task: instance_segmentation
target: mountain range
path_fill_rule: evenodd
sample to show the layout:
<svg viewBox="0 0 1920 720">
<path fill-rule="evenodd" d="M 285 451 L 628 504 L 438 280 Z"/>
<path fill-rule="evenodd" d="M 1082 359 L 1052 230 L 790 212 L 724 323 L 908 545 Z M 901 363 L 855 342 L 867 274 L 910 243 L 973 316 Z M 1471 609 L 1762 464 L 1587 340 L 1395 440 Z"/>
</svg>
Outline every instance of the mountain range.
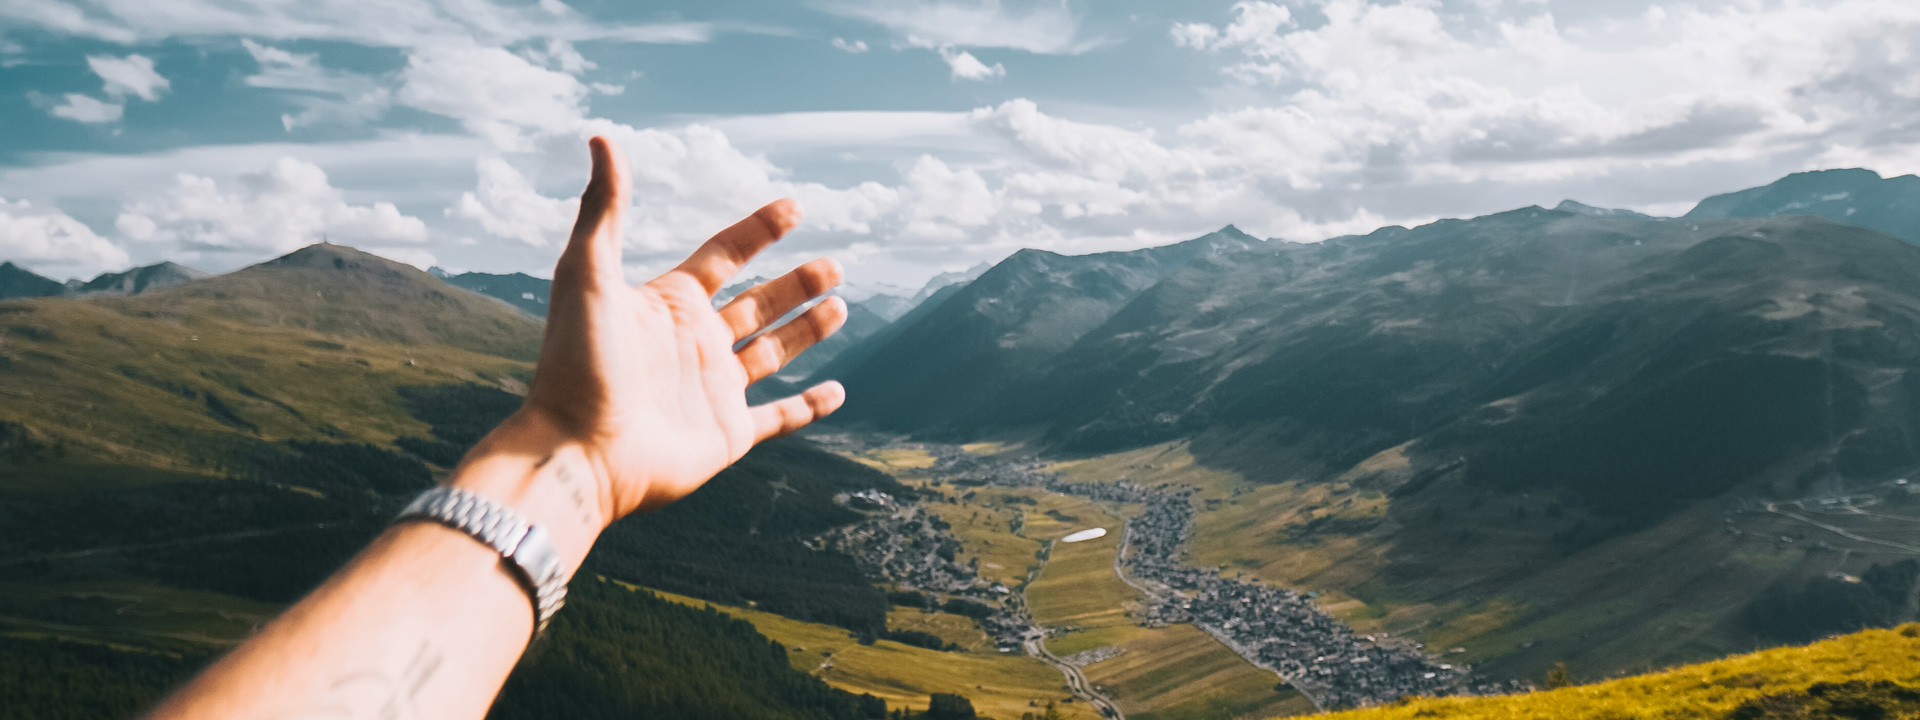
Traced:
<svg viewBox="0 0 1920 720">
<path fill-rule="evenodd" d="M 1297 498 L 1243 529 L 1234 547 L 1210 558 L 1294 587 L 1318 587 L 1355 599 L 1365 626 L 1464 646 L 1481 667 L 1527 676 L 1561 660 L 1591 675 L 1721 655 L 1769 638 L 1768 623 L 1743 621 L 1743 605 L 1767 591 L 1842 573 L 1854 578 L 1903 553 L 1808 526 L 1734 514 L 1784 499 L 1840 497 L 1920 470 L 1920 269 L 1920 247 L 1896 236 L 1793 210 L 1808 183 L 1865 182 L 1852 217 L 1894 217 L 1917 198 L 1912 180 L 1848 172 L 1794 176 L 1732 202 L 1715 197 L 1684 219 L 1665 219 L 1568 203 L 1304 244 L 1246 239 L 1155 265 L 1141 252 L 1067 258 L 1026 250 L 847 350 L 813 379 L 841 378 L 850 400 L 831 422 L 941 440 L 1006 439 L 1044 457 L 1154 457 L 1177 449 L 1202 466 L 1236 472 L 1258 498 Z M 1296 512 L 1299 492 L 1345 500 Z M 1838 556 L 1771 547 L 1814 540 Z"/>
<path fill-rule="evenodd" d="M 182 284 L 207 277 L 206 273 L 172 262 L 136 267 L 125 271 L 103 273 L 86 282 L 71 280 L 63 283 L 40 276 L 10 262 L 0 263 L 0 299 L 61 296 L 102 295 L 132 295 Z"/>
<path fill-rule="evenodd" d="M 1495 677 L 1536 677 L 1560 661 L 1584 678 L 1697 660 L 1915 615 L 1912 593 L 1864 615 L 1848 610 L 1916 545 L 1897 520 L 1915 513 L 1902 482 L 1920 468 L 1920 180 L 1856 170 L 1795 174 L 1765 187 L 1709 198 L 1682 219 L 1565 203 L 1306 243 L 1258 239 L 1231 226 L 1173 246 L 1075 256 L 1025 249 L 996 264 L 936 278 L 918 291 L 851 289 L 847 329 L 753 391 L 760 398 L 833 377 L 850 391 L 834 425 L 948 441 L 994 440 L 1031 460 L 1106 463 L 1133 483 L 1183 484 L 1196 467 L 1230 479 L 1231 493 L 1198 503 L 1192 561 L 1311 592 L 1358 631 L 1411 637 Z M 28 666 L 5 657 L 47 657 L 101 676 L 98 696 L 134 709 L 320 579 L 517 404 L 538 353 L 549 282 L 532 276 L 424 271 L 340 245 L 322 244 L 215 277 L 168 262 L 64 284 L 0 262 L 0 567 L 21 570 L 0 584 L 0 675 Z M 875 488 L 912 496 L 889 477 L 794 439 L 757 450 L 690 501 L 608 532 L 591 573 L 869 634 L 890 628 L 886 600 L 846 557 L 806 550 L 805 538 L 857 518 L 832 497 Z M 595 587 L 581 591 L 580 626 L 562 629 L 547 670 L 515 676 L 503 708 L 564 696 L 576 712 L 853 719 L 872 706 L 789 669 L 750 628 Z M 690 642 L 751 676 L 765 705 L 747 710 L 634 691 L 646 683 L 614 672 L 590 690 L 566 684 L 567 663 L 642 668 L 649 648 Z M 601 631 L 612 622 L 647 640 L 627 648 Z M 709 666 L 646 667 L 660 678 Z M 128 658 L 175 658 L 133 673 Z"/>
</svg>

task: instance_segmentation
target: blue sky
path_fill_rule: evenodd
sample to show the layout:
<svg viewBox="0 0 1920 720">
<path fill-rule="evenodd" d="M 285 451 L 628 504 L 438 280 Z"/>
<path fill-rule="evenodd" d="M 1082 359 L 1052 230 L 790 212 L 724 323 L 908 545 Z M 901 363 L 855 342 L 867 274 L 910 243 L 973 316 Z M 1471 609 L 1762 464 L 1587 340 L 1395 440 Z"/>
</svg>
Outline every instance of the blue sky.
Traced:
<svg viewBox="0 0 1920 720">
<path fill-rule="evenodd" d="M 1571 199 L 1675 215 L 1702 197 L 1821 167 L 1868 167 L 1892 176 L 1920 168 L 1920 4 L 1904 0 L 1312 0 L 1165 2 L 866 0 L 629 3 L 552 0 L 261 0 L 11 0 L 0 4 L 0 257 L 62 279 L 166 259 L 223 272 L 326 238 L 425 266 L 545 274 L 564 235 L 584 170 L 583 137 L 607 133 L 631 155 L 637 204 L 625 233 L 633 279 L 659 271 L 722 225 L 781 195 L 801 198 L 809 223 L 753 270 L 768 275 L 821 253 L 841 257 L 855 282 L 905 285 L 1032 246 L 1073 253 L 1173 243 L 1231 223 L 1262 236 L 1304 240 Z"/>
</svg>

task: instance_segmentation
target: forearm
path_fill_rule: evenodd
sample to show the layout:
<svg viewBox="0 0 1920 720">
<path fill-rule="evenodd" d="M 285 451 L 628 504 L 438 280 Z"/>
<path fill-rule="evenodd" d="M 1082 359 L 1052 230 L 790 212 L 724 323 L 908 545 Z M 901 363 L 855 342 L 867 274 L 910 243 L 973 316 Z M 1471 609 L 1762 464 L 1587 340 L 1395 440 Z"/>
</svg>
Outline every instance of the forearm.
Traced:
<svg viewBox="0 0 1920 720">
<path fill-rule="evenodd" d="M 531 638 L 534 618 L 528 596 L 494 550 L 462 532 L 431 522 L 417 521 L 393 526 L 328 581 L 153 712 L 154 718 L 481 718 Z M 589 456 L 544 423 L 517 416 L 476 448 L 447 483 L 511 508 L 532 523 L 546 527 L 570 574 L 577 568 L 605 521 Z"/>
</svg>

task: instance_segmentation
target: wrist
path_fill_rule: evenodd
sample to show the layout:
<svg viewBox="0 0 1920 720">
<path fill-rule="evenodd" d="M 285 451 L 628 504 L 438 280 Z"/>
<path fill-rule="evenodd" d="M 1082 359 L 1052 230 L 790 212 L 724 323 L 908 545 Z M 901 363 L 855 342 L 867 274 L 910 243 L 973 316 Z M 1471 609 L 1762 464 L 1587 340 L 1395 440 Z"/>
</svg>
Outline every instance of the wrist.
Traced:
<svg viewBox="0 0 1920 720">
<path fill-rule="evenodd" d="M 578 568 L 601 531 L 612 521 L 603 463 L 587 444 L 561 431 L 558 425 L 536 413 L 522 410 L 493 430 L 469 453 L 445 484 L 477 494 L 512 509 L 529 523 L 546 529 L 569 574 Z"/>
</svg>

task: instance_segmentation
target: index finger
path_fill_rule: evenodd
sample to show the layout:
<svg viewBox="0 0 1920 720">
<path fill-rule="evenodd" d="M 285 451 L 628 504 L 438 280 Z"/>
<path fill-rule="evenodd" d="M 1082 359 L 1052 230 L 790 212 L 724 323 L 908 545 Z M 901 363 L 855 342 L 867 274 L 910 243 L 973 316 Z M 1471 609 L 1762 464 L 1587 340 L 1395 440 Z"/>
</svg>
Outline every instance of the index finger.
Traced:
<svg viewBox="0 0 1920 720">
<path fill-rule="evenodd" d="M 769 204 L 712 237 L 677 267 L 676 271 L 688 273 L 698 281 L 710 296 L 718 292 L 744 265 L 765 248 L 781 238 L 801 220 L 802 212 L 793 199 L 781 199 Z"/>
</svg>

